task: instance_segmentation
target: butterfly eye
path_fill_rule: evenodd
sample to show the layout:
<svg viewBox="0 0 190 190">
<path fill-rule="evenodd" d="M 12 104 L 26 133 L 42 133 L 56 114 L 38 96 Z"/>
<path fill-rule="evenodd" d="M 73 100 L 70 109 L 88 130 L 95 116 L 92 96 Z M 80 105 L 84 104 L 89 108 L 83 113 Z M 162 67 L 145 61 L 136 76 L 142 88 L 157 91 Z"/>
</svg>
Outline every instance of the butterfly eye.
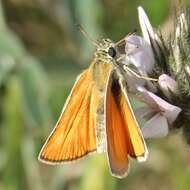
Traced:
<svg viewBox="0 0 190 190">
<path fill-rule="evenodd" d="M 116 50 L 112 47 L 110 47 L 108 51 L 109 57 L 110 55 L 113 59 L 116 55 Z"/>
</svg>

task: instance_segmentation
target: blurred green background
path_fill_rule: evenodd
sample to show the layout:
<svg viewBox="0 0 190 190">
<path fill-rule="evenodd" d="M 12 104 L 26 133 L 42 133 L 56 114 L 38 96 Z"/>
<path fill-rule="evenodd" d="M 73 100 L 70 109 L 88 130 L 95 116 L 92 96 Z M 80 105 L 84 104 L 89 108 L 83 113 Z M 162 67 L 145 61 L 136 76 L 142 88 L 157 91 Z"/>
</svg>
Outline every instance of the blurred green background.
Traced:
<svg viewBox="0 0 190 190">
<path fill-rule="evenodd" d="M 145 0 L 119 0 L 115 1 L 107 0 L 4 0 L 0 0 L 0 190 L 90 190 L 102 190 L 106 189 L 113 190 L 139 190 L 165 190 L 169 189 L 176 190 L 190 190 L 190 147 L 185 144 L 179 132 L 170 135 L 166 138 L 148 141 L 149 157 L 146 163 L 139 163 L 131 160 L 131 171 L 128 177 L 121 180 L 110 176 L 105 155 L 92 155 L 72 164 L 57 166 L 49 166 L 38 162 L 37 158 L 39 151 L 61 112 L 62 107 L 77 75 L 90 64 L 93 54 L 94 48 L 77 29 L 76 24 L 80 23 L 92 37 L 96 39 L 107 37 L 117 41 L 136 28 L 140 31 L 137 12 L 137 6 L 142 5 L 148 14 L 153 25 L 162 29 L 166 35 L 171 31 L 174 10 L 178 7 L 178 0 L 161 0 L 157 1 Z M 185 3 L 190 5 L 190 1 L 186 0 Z"/>
</svg>

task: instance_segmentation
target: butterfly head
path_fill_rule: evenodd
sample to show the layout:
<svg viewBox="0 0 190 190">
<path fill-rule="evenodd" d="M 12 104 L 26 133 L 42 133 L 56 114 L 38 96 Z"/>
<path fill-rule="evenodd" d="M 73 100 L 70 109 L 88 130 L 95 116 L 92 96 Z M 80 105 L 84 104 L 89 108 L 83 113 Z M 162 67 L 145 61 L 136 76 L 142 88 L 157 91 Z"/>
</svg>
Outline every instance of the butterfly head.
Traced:
<svg viewBox="0 0 190 190">
<path fill-rule="evenodd" d="M 95 58 L 100 61 L 108 62 L 109 63 L 118 56 L 118 51 L 116 47 L 114 42 L 109 39 L 105 39 L 101 40 L 98 44 L 97 49 L 95 53 Z"/>
</svg>

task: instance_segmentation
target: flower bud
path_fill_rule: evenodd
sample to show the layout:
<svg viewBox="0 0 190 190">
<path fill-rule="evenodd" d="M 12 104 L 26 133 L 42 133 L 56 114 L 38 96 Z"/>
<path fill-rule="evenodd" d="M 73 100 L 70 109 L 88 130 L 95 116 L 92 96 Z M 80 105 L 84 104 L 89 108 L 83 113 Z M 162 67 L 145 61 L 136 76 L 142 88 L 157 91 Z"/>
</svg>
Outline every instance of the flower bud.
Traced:
<svg viewBox="0 0 190 190">
<path fill-rule="evenodd" d="M 164 94 L 167 98 L 171 98 L 171 92 L 175 94 L 179 93 L 178 92 L 177 82 L 169 76 L 167 74 L 163 74 L 159 76 L 158 83 L 160 87 L 160 88 Z"/>
</svg>

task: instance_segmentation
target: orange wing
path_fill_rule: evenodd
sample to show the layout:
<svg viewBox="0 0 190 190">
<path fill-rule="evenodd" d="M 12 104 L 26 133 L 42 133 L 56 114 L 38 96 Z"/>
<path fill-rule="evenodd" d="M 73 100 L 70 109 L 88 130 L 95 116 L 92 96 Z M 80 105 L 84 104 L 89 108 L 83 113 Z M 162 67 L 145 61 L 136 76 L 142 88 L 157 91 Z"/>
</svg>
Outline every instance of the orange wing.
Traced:
<svg viewBox="0 0 190 190">
<path fill-rule="evenodd" d="M 66 102 L 65 106 L 59 119 L 54 129 L 47 140 L 42 149 L 39 155 L 39 160 L 51 163 L 57 163 L 65 161 L 71 161 L 79 158 L 91 152 L 96 151 L 96 143 L 95 126 L 96 120 L 95 115 L 98 104 L 100 100 L 93 77 L 93 68 L 94 64 L 92 64 L 90 68 L 84 71 L 78 78 L 73 88 L 71 93 Z"/>
<path fill-rule="evenodd" d="M 128 155 L 137 159 L 141 160 L 145 159 L 147 151 L 145 143 L 135 118 L 126 92 L 126 88 L 124 82 L 115 78 L 117 77 L 114 71 L 110 76 L 109 83 L 107 88 L 106 103 L 106 121 L 107 143 L 107 151 L 111 173 L 115 176 L 119 177 L 123 177 L 127 174 L 128 168 Z"/>
</svg>

